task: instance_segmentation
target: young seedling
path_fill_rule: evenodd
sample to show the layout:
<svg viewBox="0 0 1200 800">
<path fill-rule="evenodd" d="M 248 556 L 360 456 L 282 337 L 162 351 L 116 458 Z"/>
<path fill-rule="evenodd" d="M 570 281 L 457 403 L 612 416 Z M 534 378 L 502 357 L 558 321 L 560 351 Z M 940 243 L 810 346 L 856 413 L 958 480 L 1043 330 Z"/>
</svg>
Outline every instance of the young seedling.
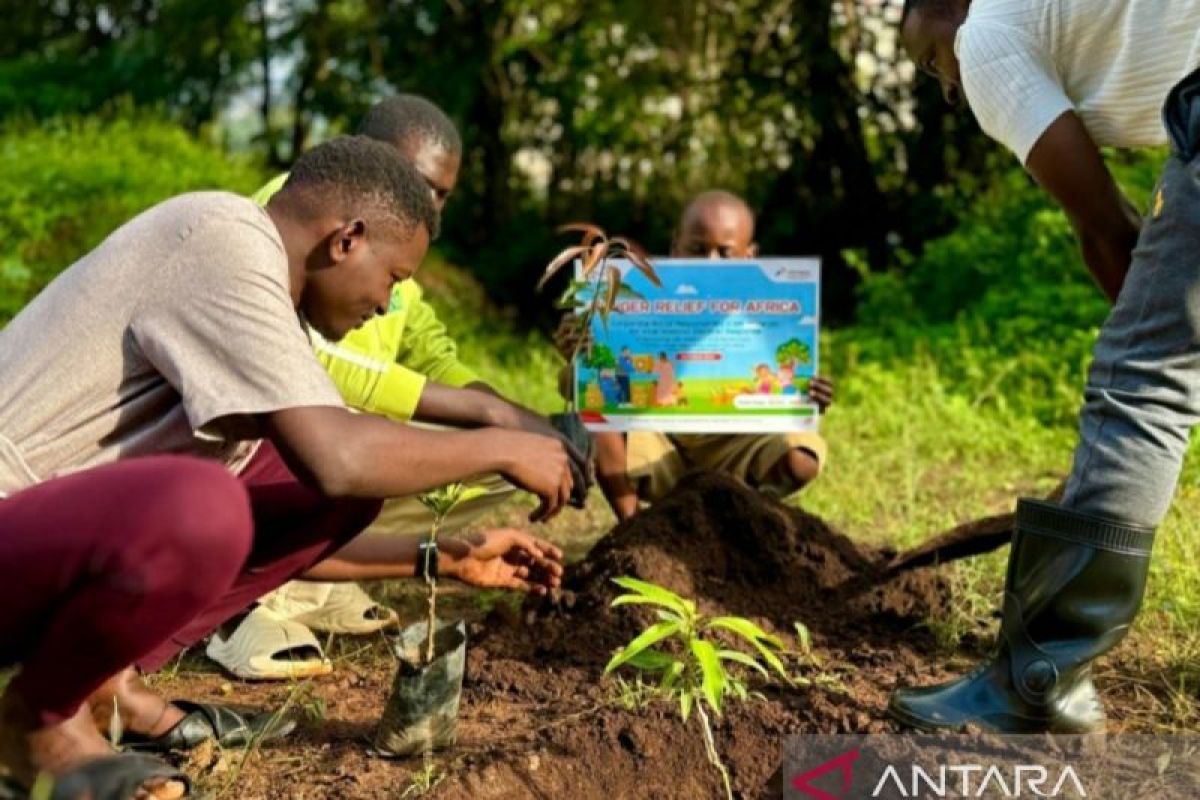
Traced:
<svg viewBox="0 0 1200 800">
<path fill-rule="evenodd" d="M 731 616 L 706 617 L 697 612 L 696 603 L 659 586 L 630 577 L 621 577 L 613 581 L 630 592 L 614 599 L 611 606 L 636 605 L 655 606 L 658 621 L 636 637 L 610 660 L 605 669 L 605 675 L 625 665 L 659 677 L 659 692 L 679 705 L 682 720 L 686 724 L 694 708 L 700 724 L 706 753 L 710 762 L 721 774 L 727 798 L 733 798 L 730 776 L 716 749 L 707 706 L 715 715 L 720 716 L 724 701 L 730 697 L 745 701 L 750 695 L 744 682 L 726 669 L 731 662 L 753 669 L 765 677 L 769 675 L 766 664 L 786 681 L 790 679 L 777 652 L 783 648 L 783 642 L 746 618 Z M 750 645 L 749 651 L 729 648 L 712 638 L 718 630 L 731 634 L 739 645 Z"/>
<path fill-rule="evenodd" d="M 624 282 L 621 270 L 609 262 L 613 259 L 626 259 L 656 286 L 661 286 L 661 281 L 650 263 L 648 255 L 640 245 L 625 237 L 609 237 L 600 227 L 587 223 L 573 223 L 559 228 L 560 233 L 577 232 L 581 234 L 580 242 L 563 250 L 547 266 L 537 286 L 539 291 L 565 266 L 579 259 L 581 268 L 556 304 L 559 309 L 572 311 L 575 324 L 573 351 L 568 362 L 573 365 L 585 347 L 590 355 L 593 346 L 590 335 L 592 321 L 598 317 L 606 327 L 618 300 L 625 298 L 640 298 L 639 294 Z M 576 411 L 573 396 L 568 402 L 569 411 Z"/>
<path fill-rule="evenodd" d="M 437 541 L 440 529 L 446 518 L 457 505 L 486 494 L 487 490 L 481 487 L 469 487 L 461 483 L 453 483 L 419 496 L 420 502 L 432 513 L 434 517 L 427 540 L 429 546 L 424 551 L 424 572 L 428 593 L 427 597 L 428 625 L 425 662 L 431 664 L 434 658 L 434 643 L 435 639 L 437 579 L 431 561 L 435 557 Z"/>
<path fill-rule="evenodd" d="M 421 770 L 413 773 L 410 777 L 408 785 L 401 794 L 400 798 L 422 797 L 431 792 L 446 776 L 433 761 L 426 759 Z"/>
</svg>

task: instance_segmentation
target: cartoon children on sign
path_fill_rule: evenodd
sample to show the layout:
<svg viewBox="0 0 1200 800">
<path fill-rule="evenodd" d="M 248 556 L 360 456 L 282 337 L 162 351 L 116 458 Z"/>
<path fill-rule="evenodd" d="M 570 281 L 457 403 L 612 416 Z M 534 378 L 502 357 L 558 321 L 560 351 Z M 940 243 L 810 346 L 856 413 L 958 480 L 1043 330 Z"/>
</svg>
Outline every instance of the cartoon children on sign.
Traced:
<svg viewBox="0 0 1200 800">
<path fill-rule="evenodd" d="M 664 407 L 676 405 L 678 400 L 674 366 L 665 352 L 660 352 L 653 371 L 656 378 L 655 399 L 656 405 Z"/>
<path fill-rule="evenodd" d="M 775 378 L 768 364 L 761 363 L 756 366 L 755 371 L 756 384 L 753 390 L 759 394 L 771 394 L 774 386 Z"/>
</svg>

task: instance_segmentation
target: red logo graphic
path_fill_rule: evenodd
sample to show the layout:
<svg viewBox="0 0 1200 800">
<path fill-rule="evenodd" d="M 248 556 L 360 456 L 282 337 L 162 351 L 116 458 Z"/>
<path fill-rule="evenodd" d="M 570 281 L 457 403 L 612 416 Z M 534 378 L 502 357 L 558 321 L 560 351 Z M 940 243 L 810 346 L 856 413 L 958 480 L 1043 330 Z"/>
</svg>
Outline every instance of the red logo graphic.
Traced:
<svg viewBox="0 0 1200 800">
<path fill-rule="evenodd" d="M 860 749 L 854 749 L 846 752 L 832 759 L 809 771 L 795 777 L 792 782 L 792 786 L 816 800 L 844 800 L 851 787 L 853 775 L 853 765 L 860 755 Z M 835 795 L 812 786 L 810 782 L 836 770 L 841 773 L 842 785 L 840 792 Z"/>
</svg>

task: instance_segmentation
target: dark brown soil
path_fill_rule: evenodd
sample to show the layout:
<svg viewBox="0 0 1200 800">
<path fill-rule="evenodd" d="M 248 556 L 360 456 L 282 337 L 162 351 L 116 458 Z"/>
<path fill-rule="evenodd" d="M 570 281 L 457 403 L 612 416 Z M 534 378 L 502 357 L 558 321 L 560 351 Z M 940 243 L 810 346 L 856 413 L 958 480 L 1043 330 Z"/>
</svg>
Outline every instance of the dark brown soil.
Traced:
<svg viewBox="0 0 1200 800">
<path fill-rule="evenodd" d="M 538 754 L 539 770 L 530 770 L 511 755 L 513 744 L 496 747 L 479 761 L 494 773 L 488 789 L 462 776 L 444 787 L 445 797 L 509 797 L 528 796 L 597 798 L 639 794 L 644 797 L 716 797 L 720 791 L 720 776 L 708 766 L 695 722 L 685 730 L 674 708 L 661 704 L 634 715 L 605 701 L 613 692 L 596 681 L 613 650 L 626 643 L 651 621 L 651 612 L 639 607 L 608 608 L 620 590 L 611 580 L 624 574 L 651 581 L 697 601 L 703 613 L 744 615 L 783 637 L 798 652 L 793 624 L 802 622 L 811 632 L 816 657 L 792 653 L 791 669 L 814 683 L 799 689 L 763 685 L 765 699 L 731 711 L 718 724 L 718 744 L 744 797 L 758 797 L 777 767 L 783 738 L 790 733 L 887 730 L 881 711 L 898 674 L 913 675 L 921 668 L 932 639 L 916 627 L 923 618 L 946 611 L 949 600 L 948 582 L 929 569 L 888 571 L 895 553 L 862 547 L 803 511 L 772 502 L 724 475 L 694 475 L 654 508 L 612 531 L 574 571 L 559 602 L 525 610 L 519 625 L 494 619 L 468 658 L 467 705 L 492 702 L 501 695 L 562 714 L 573 708 L 585 712 L 522 737 L 519 748 Z"/>
<path fill-rule="evenodd" d="M 777 770 L 785 737 L 795 733 L 881 732 L 891 729 L 884 716 L 887 696 L 898 683 L 930 683 L 962 671 L 972 653 L 943 666 L 921 621 L 949 609 L 950 585 L 932 564 L 960 552 L 971 536 L 958 529 L 941 542 L 950 548 L 908 560 L 894 552 L 860 546 L 812 515 L 768 500 L 725 476 L 706 474 L 693 476 L 651 510 L 616 528 L 573 570 L 561 596 L 522 608 L 501 606 L 471 629 L 458 747 L 435 758 L 441 781 L 425 796 L 466 800 L 493 798 L 571 798 L 575 800 L 630 798 L 708 798 L 722 795 L 719 775 L 708 765 L 696 721 L 682 725 L 676 709 L 662 703 L 630 708 L 613 680 L 600 677 L 610 654 L 642 629 L 650 617 L 643 607 L 608 608 L 618 590 L 611 578 L 632 574 L 697 600 L 702 612 L 746 616 L 781 636 L 792 650 L 785 661 L 801 684 L 753 683 L 763 698 L 732 707 L 715 723 L 717 744 L 740 797 L 757 798 L 778 793 Z M 286 699 L 312 717 L 293 741 L 262 749 L 241 772 L 227 756 L 194 763 L 205 784 L 224 797 L 391 798 L 417 796 L 412 781 L 422 761 L 392 762 L 370 756 L 366 749 L 394 668 L 376 649 L 368 667 L 360 657 L 340 666 L 334 677 L 301 690 L 275 685 L 251 690 L 253 702 L 277 705 Z M 211 696 L 229 692 L 220 677 L 208 675 L 177 682 L 168 691 Z M 812 631 L 812 652 L 801 653 L 793 629 L 798 621 Z M 994 522 L 979 535 L 997 537 Z M 247 699 L 240 683 L 233 690 L 239 700 Z"/>
</svg>

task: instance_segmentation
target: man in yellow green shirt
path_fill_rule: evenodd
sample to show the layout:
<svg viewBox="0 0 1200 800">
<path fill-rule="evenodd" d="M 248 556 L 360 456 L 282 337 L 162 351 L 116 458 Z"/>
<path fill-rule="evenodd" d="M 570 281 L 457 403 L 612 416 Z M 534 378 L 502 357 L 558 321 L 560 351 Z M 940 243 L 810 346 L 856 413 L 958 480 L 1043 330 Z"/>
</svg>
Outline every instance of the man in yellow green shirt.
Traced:
<svg viewBox="0 0 1200 800">
<path fill-rule="evenodd" d="M 377 316 L 336 343 L 309 331 L 315 351 L 350 408 L 400 421 L 460 427 L 498 426 L 558 435 L 545 418 L 503 398 L 458 359 L 457 347 L 431 305 L 424 299 L 421 287 L 411 278 L 396 284 L 386 314 Z M 356 583 L 318 583 L 293 581 L 266 597 L 237 624 L 221 629 L 209 642 L 207 654 L 236 676 L 255 679 L 290 678 L 329 673 L 331 668 L 311 630 L 340 633 L 370 633 L 397 623 L 395 612 L 378 606 Z M 399 95 L 384 100 L 369 109 L 358 133 L 394 146 L 415 165 L 429 187 L 439 213 L 456 185 L 463 145 L 454 124 L 432 102 L 413 95 Z M 395 535 L 427 532 L 430 515 L 414 496 L 389 501 L 372 527 L 334 557 L 349 577 L 368 579 L 371 573 L 365 566 L 355 573 L 356 555 L 365 563 L 377 563 Z M 511 496 L 513 487 L 495 475 L 477 481 L 488 493 L 456 508 L 441 530 L 457 530 Z M 252 196 L 263 205 L 286 183 L 286 173 L 273 179 Z M 588 466 L 579 458 L 578 469 L 586 478 Z"/>
</svg>

